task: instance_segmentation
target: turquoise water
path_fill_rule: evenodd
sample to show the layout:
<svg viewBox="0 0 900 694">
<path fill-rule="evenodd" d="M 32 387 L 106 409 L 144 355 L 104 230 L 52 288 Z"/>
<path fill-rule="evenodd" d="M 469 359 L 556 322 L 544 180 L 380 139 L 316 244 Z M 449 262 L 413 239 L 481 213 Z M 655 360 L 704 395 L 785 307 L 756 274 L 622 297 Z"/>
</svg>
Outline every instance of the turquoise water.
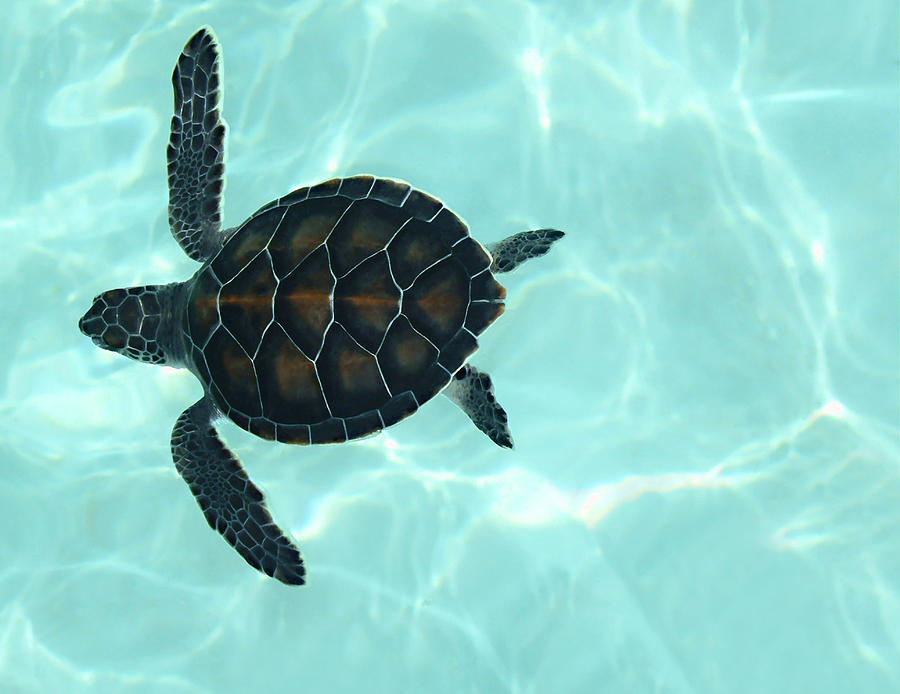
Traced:
<svg viewBox="0 0 900 694">
<path fill-rule="evenodd" d="M 0 104 L 2 260 L 0 475 L 0 692 L 432 692 L 589 693 L 887 692 L 900 690 L 900 310 L 897 3 L 887 0 L 811 2 L 760 0 L 389 2 L 19 2 L 5 5 L 0 52 L 6 91 Z M 171 69 L 184 42 L 203 23 L 214 27 L 224 50 L 225 117 L 230 127 L 224 221 L 234 226 L 263 203 L 305 183 L 363 172 L 406 179 L 446 201 L 484 242 L 545 225 L 569 234 L 550 254 L 507 275 L 508 311 L 482 338 L 474 363 L 492 374 L 517 444 L 512 453 L 495 447 L 444 397 L 378 437 L 346 445 L 304 448 L 267 444 L 224 422 L 219 428 L 305 554 L 309 585 L 291 589 L 255 573 L 209 528 L 169 458 L 170 427 L 202 389 L 188 372 L 149 367 L 97 349 L 75 327 L 94 294 L 108 288 L 185 279 L 197 269 L 168 235 L 164 153 L 171 114 Z"/>
</svg>

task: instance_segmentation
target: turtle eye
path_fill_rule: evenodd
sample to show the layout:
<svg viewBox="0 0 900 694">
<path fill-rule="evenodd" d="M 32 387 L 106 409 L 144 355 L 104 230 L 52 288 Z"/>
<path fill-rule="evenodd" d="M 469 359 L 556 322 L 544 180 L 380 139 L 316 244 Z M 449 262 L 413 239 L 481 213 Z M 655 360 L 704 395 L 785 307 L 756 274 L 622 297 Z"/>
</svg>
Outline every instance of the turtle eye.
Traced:
<svg viewBox="0 0 900 694">
<path fill-rule="evenodd" d="M 127 334 L 119 325 L 113 325 L 108 328 L 102 333 L 101 338 L 105 344 L 106 348 L 117 351 L 121 350 L 125 347 L 127 339 Z"/>
<path fill-rule="evenodd" d="M 112 307 L 117 306 L 124 300 L 127 295 L 126 289 L 115 289 L 113 290 L 108 290 L 96 298 L 98 299 L 102 299 L 107 305 Z"/>
</svg>

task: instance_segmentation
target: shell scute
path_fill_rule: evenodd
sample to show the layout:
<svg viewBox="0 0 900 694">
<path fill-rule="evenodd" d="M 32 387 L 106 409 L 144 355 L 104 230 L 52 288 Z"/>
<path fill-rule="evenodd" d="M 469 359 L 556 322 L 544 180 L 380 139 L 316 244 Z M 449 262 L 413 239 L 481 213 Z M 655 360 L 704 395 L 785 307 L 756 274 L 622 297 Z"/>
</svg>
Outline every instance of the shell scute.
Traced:
<svg viewBox="0 0 900 694">
<path fill-rule="evenodd" d="M 477 241 L 467 236 L 452 246 L 452 255 L 463 265 L 470 276 L 474 276 L 489 267 L 491 263 L 491 258 Z"/>
<path fill-rule="evenodd" d="M 374 200 L 365 199 L 355 201 L 336 224 L 328 240 L 328 245 L 332 263 L 332 268 L 336 276 L 342 276 L 363 260 L 383 249 L 398 230 L 409 218 L 402 210 L 384 205 Z"/>
<path fill-rule="evenodd" d="M 379 410 L 385 426 L 390 426 L 415 412 L 419 406 L 416 398 L 411 391 L 407 391 L 398 394 L 385 404 Z"/>
<path fill-rule="evenodd" d="M 359 199 L 367 197 L 372 187 L 375 180 L 373 176 L 367 175 L 360 175 L 346 178 L 342 180 L 338 193 L 343 196 L 353 199 Z"/>
<path fill-rule="evenodd" d="M 250 426 L 249 431 L 255 435 L 267 440 L 275 440 L 275 423 L 264 417 L 258 417 L 250 420 Z"/>
<path fill-rule="evenodd" d="M 337 195 L 342 179 L 334 178 L 315 185 L 309 189 L 309 198 L 329 197 Z"/>
<path fill-rule="evenodd" d="M 389 388 L 395 394 L 408 390 L 416 390 L 422 376 L 432 364 L 437 364 L 438 352 L 434 345 L 414 330 L 406 317 L 401 314 L 390 326 L 378 355 L 379 365 Z"/>
<path fill-rule="evenodd" d="M 309 187 L 302 187 L 293 190 L 286 195 L 278 199 L 277 202 L 280 206 L 287 206 L 292 205 L 295 203 L 305 201 L 309 196 Z"/>
<path fill-rule="evenodd" d="M 218 311 L 218 293 L 220 289 L 220 285 L 211 271 L 207 270 L 202 272 L 195 281 L 188 298 L 187 307 L 187 317 L 189 333 L 193 342 L 201 347 L 205 345 L 213 330 L 218 326 L 220 318 Z"/>
<path fill-rule="evenodd" d="M 502 302 L 493 302 L 479 301 L 470 304 L 468 310 L 464 327 L 475 335 L 479 334 L 503 313 L 505 306 Z"/>
<path fill-rule="evenodd" d="M 258 416 L 262 414 L 255 370 L 251 360 L 236 341 L 223 327 L 219 327 L 213 334 L 203 351 L 211 378 L 222 396 L 220 404 L 226 412 L 230 408 L 252 416 Z M 234 419 L 234 413 L 229 413 L 230 418 Z"/>
<path fill-rule="evenodd" d="M 377 410 L 372 410 L 359 415 L 345 419 L 346 430 L 348 439 L 355 439 L 381 429 L 381 419 Z"/>
<path fill-rule="evenodd" d="M 352 202 L 344 197 L 316 198 L 306 202 L 290 205 L 268 245 L 274 269 L 278 277 L 284 277 L 310 254 L 322 245 L 336 223 Z"/>
<path fill-rule="evenodd" d="M 465 329 L 460 329 L 456 334 L 441 350 L 438 363 L 453 374 L 477 348 L 477 341 L 475 337 Z"/>
<path fill-rule="evenodd" d="M 337 417 L 351 417 L 379 407 L 385 403 L 390 397 L 384 385 L 375 356 L 365 350 L 353 340 L 340 324 L 334 322 L 328 330 L 321 353 L 317 360 L 318 371 L 324 393 L 332 414 Z"/>
<path fill-rule="evenodd" d="M 445 345 L 463 324 L 469 299 L 469 278 L 461 264 L 451 257 L 436 264 L 421 274 L 403 296 L 402 313 L 408 317 L 413 327 L 436 345 Z"/>
<path fill-rule="evenodd" d="M 311 443 L 311 439 L 310 426 L 305 424 L 301 425 L 288 425 L 280 423 L 276 423 L 275 432 L 275 437 L 277 441 L 290 444 L 307 445 Z"/>
<path fill-rule="evenodd" d="M 330 270 L 327 249 L 323 246 L 311 254 L 281 281 L 275 294 L 274 305 L 274 315 L 275 319 L 307 357 L 314 358 L 321 346 L 325 330 L 332 317 L 331 300 L 335 280 Z"/>
<path fill-rule="evenodd" d="M 210 373 L 206 363 L 205 357 L 202 351 L 199 347 L 195 346 L 191 348 L 191 359 L 201 380 L 205 383 L 210 382 Z"/>
<path fill-rule="evenodd" d="M 305 424 L 327 418 L 329 414 L 317 377 L 314 363 L 301 353 L 277 323 L 267 331 L 255 361 L 265 416 L 274 421 L 286 424 Z"/>
<path fill-rule="evenodd" d="M 437 234 L 441 241 L 448 246 L 452 247 L 460 241 L 468 236 L 468 228 L 460 219 L 447 208 L 443 208 L 434 218 L 431 223 L 432 232 Z"/>
<path fill-rule="evenodd" d="M 219 281 L 224 284 L 233 278 L 266 246 L 284 214 L 284 208 L 274 207 L 267 210 L 256 213 L 240 227 L 238 231 L 231 236 L 222 249 L 213 260 L 211 264 L 212 269 Z"/>
<path fill-rule="evenodd" d="M 424 373 L 419 378 L 413 391 L 418 402 L 424 402 L 438 393 L 450 381 L 451 373 L 456 369 L 450 369 L 450 372 L 438 363 L 434 363 L 428 367 Z"/>
<path fill-rule="evenodd" d="M 229 418 L 240 427 L 249 431 L 251 418 L 237 410 L 232 408 L 228 413 Z"/>
<path fill-rule="evenodd" d="M 334 292 L 334 316 L 358 343 L 371 352 L 377 350 L 392 319 L 398 314 L 400 306 L 400 291 L 392 280 L 386 253 L 381 252 L 366 260 L 344 277 L 338 280 Z"/>
<path fill-rule="evenodd" d="M 448 255 L 449 250 L 437 235 L 430 233 L 429 224 L 417 219 L 413 219 L 406 223 L 389 244 L 388 249 L 394 279 L 401 288 L 406 289 L 410 287 L 417 276 L 428 267 Z"/>
<path fill-rule="evenodd" d="M 442 203 L 435 198 L 427 194 L 417 190 L 411 190 L 403 203 L 402 208 L 409 216 L 426 221 L 430 221 L 443 207 Z"/>
<path fill-rule="evenodd" d="M 483 272 L 472 278 L 470 285 L 471 289 L 471 299 L 473 302 L 480 301 L 501 301 L 505 298 L 506 292 L 503 286 L 499 284 L 490 272 Z"/>
<path fill-rule="evenodd" d="M 400 206 L 410 192 L 411 188 L 408 184 L 400 181 L 389 179 L 376 179 L 372 187 L 368 197 L 374 200 L 382 202 L 394 206 Z"/>
<path fill-rule="evenodd" d="M 267 253 L 260 253 L 240 272 L 229 282 L 225 284 L 219 292 L 218 305 L 222 323 L 238 341 L 245 351 L 251 356 L 255 354 L 265 329 L 273 319 L 272 298 L 275 291 L 275 279 Z"/>
<path fill-rule="evenodd" d="M 321 422 L 309 426 L 310 438 L 310 443 L 339 443 L 347 440 L 347 435 L 344 420 L 337 417 L 332 417 Z"/>
</svg>

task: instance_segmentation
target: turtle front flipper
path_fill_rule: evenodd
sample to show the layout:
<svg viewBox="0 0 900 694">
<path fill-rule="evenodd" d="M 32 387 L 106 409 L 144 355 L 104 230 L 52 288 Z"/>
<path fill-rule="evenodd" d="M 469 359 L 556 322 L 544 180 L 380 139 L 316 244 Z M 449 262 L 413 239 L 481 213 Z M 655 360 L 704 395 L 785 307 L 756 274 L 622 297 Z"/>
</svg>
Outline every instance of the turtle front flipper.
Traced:
<svg viewBox="0 0 900 694">
<path fill-rule="evenodd" d="M 298 550 L 275 523 L 266 507 L 262 493 L 250 480 L 237 459 L 219 438 L 212 424 L 212 407 L 204 397 L 181 414 L 173 430 L 171 444 L 174 461 L 178 471 L 188 484 L 210 526 L 221 534 L 251 566 L 288 585 L 304 585 L 305 569 Z"/>
<path fill-rule="evenodd" d="M 186 44 L 173 72 L 174 106 L 170 139 L 167 151 L 169 195 L 169 223 L 172 234 L 190 258 L 203 262 L 207 260 L 221 247 L 221 205 L 223 188 L 226 126 L 220 115 L 219 44 L 210 29 L 205 27 L 199 30 Z"/>
<path fill-rule="evenodd" d="M 491 271 L 497 273 L 509 272 L 527 260 L 541 256 L 548 252 L 553 243 L 564 236 L 564 232 L 553 229 L 540 229 L 530 231 L 520 232 L 486 247 L 493 259 L 491 266 Z"/>
<path fill-rule="evenodd" d="M 513 442 L 508 427 L 508 419 L 505 411 L 496 400 L 490 375 L 479 371 L 473 366 L 466 364 L 458 370 L 442 393 L 460 407 L 472 420 L 474 424 L 494 442 L 501 447 L 512 448 Z"/>
</svg>

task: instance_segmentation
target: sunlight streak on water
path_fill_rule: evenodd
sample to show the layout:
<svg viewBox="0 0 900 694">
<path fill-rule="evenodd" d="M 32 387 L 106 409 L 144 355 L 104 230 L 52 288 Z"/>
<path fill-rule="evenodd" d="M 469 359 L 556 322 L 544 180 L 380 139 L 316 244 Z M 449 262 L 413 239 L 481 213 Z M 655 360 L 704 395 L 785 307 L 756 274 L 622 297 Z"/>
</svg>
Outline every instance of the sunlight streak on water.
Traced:
<svg viewBox="0 0 900 694">
<path fill-rule="evenodd" d="M 5 293 L 0 498 L 5 510 L 0 579 L 0 691 L 198 692 L 306 688 L 312 691 L 585 692 L 622 692 L 891 691 L 900 680 L 900 515 L 900 415 L 896 31 L 897 4 L 876 0 L 840 9 L 802 3 L 597 2 L 370 2 L 231 4 L 13 2 L 0 46 L 10 97 L 0 105 L 4 137 L 1 282 Z M 91 297 L 109 287 L 184 280 L 199 267 L 181 253 L 167 230 L 165 148 L 171 116 L 171 66 L 186 37 L 204 22 L 214 26 L 224 49 L 228 139 L 226 226 L 237 224 L 265 201 L 321 179 L 364 172 L 403 178 L 446 201 L 486 244 L 527 228 L 558 227 L 568 235 L 549 255 L 501 278 L 508 291 L 507 312 L 483 336 L 472 362 L 491 374 L 517 443 L 514 452 L 496 448 L 445 398 L 437 398 L 391 431 L 349 445 L 298 447 L 270 445 L 223 421 L 218 430 L 266 494 L 274 517 L 298 540 L 309 569 L 309 585 L 294 592 L 255 574 L 212 532 L 171 463 L 169 439 L 175 417 L 202 394 L 197 380 L 182 370 L 144 367 L 94 348 L 75 327 Z"/>
</svg>

